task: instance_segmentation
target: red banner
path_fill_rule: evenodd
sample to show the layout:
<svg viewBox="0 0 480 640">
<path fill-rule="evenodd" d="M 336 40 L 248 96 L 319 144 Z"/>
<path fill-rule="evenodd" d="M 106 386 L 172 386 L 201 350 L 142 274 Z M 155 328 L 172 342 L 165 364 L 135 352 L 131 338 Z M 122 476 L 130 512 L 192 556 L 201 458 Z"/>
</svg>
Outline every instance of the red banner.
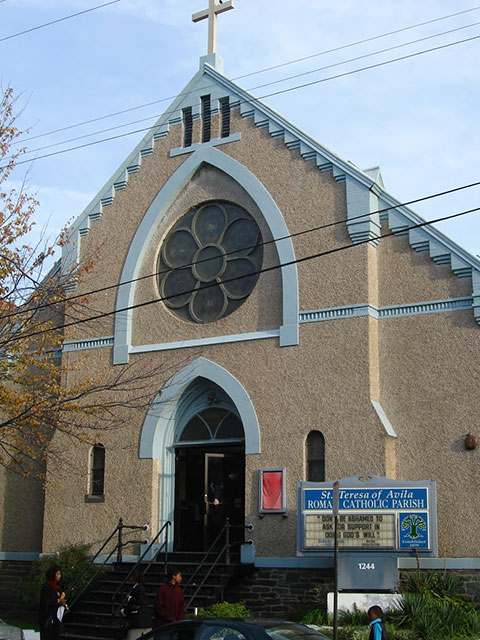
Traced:
<svg viewBox="0 0 480 640">
<path fill-rule="evenodd" d="M 281 510 L 283 507 L 283 484 L 282 471 L 264 471 L 262 474 L 262 510 Z"/>
</svg>

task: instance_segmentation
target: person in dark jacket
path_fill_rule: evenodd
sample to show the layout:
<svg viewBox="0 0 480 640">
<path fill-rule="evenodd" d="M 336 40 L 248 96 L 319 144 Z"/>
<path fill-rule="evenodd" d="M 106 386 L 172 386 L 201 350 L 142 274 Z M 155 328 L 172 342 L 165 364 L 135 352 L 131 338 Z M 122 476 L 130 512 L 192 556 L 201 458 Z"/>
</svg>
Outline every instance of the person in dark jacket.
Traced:
<svg viewBox="0 0 480 640">
<path fill-rule="evenodd" d="M 171 568 L 168 572 L 168 581 L 158 589 L 154 606 L 155 619 L 154 620 L 154 626 L 158 627 L 171 622 L 184 620 L 185 611 L 185 603 L 183 593 L 179 585 L 182 580 L 181 572 L 175 568 Z"/>
<path fill-rule="evenodd" d="M 387 630 L 382 620 L 383 612 L 380 606 L 374 605 L 368 609 L 368 614 L 370 622 L 370 633 L 369 640 L 387 640 L 388 638 Z"/>
<path fill-rule="evenodd" d="M 41 589 L 40 596 L 39 615 L 38 619 L 39 623 L 41 640 L 58 640 L 60 633 L 60 621 L 58 617 L 58 608 L 66 605 L 65 596 L 60 585 L 61 573 L 59 567 L 54 565 L 48 569 L 45 575 L 46 580 Z"/>
<path fill-rule="evenodd" d="M 127 633 L 126 640 L 135 640 L 152 629 L 152 620 L 150 611 L 144 586 L 144 577 L 141 570 L 136 569 L 130 578 L 132 586 L 130 592 L 127 597 L 124 613 L 127 618 Z"/>
</svg>

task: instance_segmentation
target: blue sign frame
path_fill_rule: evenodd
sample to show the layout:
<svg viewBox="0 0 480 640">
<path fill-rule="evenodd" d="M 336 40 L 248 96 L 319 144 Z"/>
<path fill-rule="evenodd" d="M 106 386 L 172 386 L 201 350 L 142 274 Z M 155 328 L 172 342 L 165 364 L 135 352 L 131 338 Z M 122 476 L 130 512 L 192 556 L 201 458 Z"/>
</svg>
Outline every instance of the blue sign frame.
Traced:
<svg viewBox="0 0 480 640">
<path fill-rule="evenodd" d="M 438 548 L 436 509 L 436 482 L 431 480 L 412 482 L 394 480 L 378 476 L 370 476 L 365 480 L 357 475 L 339 480 L 339 515 L 368 514 L 392 514 L 395 518 L 395 546 L 370 548 L 366 546 L 362 548 L 344 546 L 342 553 L 354 553 L 367 554 L 373 551 L 385 554 L 411 555 L 412 550 L 417 550 L 424 556 L 438 556 Z M 316 483 L 310 482 L 299 482 L 297 490 L 298 494 L 297 501 L 298 512 L 297 523 L 297 556 L 322 556 L 332 554 L 332 546 L 324 542 L 307 547 L 307 539 L 313 540 L 311 531 L 306 538 L 307 516 L 330 516 L 333 512 L 333 482 Z"/>
</svg>

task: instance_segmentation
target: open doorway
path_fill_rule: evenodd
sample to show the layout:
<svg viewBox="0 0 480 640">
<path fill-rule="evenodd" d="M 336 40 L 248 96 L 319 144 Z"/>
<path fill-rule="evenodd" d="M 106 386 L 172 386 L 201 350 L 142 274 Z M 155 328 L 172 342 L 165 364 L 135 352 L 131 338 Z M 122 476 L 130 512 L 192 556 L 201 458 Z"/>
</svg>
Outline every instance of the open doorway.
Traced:
<svg viewBox="0 0 480 640">
<path fill-rule="evenodd" d="M 231 525 L 231 542 L 243 542 L 244 532 L 245 477 L 245 457 L 243 445 L 221 446 L 211 446 L 199 445 L 188 447 L 180 447 L 176 449 L 175 492 L 175 550 L 192 551 L 205 551 L 212 545 L 228 518 Z"/>
</svg>

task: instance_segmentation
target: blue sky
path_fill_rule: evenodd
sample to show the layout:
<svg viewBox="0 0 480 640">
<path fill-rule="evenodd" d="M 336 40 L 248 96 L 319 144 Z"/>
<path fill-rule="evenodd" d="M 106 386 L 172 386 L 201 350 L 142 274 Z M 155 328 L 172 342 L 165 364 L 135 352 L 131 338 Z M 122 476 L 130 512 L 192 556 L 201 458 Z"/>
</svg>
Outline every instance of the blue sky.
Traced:
<svg viewBox="0 0 480 640">
<path fill-rule="evenodd" d="M 0 76 L 2 86 L 13 85 L 22 111 L 18 124 L 29 131 L 23 140 L 29 151 L 67 140 L 63 145 L 36 151 L 25 157 L 38 159 L 18 167 L 11 184 L 22 179 L 28 167 L 28 183 L 40 202 L 36 224 L 52 236 L 79 214 L 144 134 L 140 133 L 42 159 L 38 156 L 148 126 L 168 107 L 168 99 L 140 109 L 135 107 L 176 96 L 197 70 L 199 56 L 206 54 L 207 22 L 193 24 L 191 14 L 205 8 L 209 0 L 126 0 L 29 33 L 1 41 L 10 35 L 101 4 L 102 0 L 5 0 L 0 3 Z M 401 201 L 405 201 L 480 180 L 479 162 L 480 134 L 479 38 L 408 59 L 267 98 L 266 102 L 331 150 L 363 169 L 380 165 L 386 189 Z M 472 2 L 444 0 L 344 0 L 334 3 L 323 0 L 235 0 L 236 9 L 219 16 L 217 48 L 225 63 L 225 74 L 232 79 L 311 55 L 310 59 L 239 79 L 237 83 L 247 89 L 305 72 L 309 74 L 253 91 L 257 96 L 480 35 L 480 9 Z M 413 206 L 415 211 L 428 219 L 480 206 L 480 187 Z M 471 253 L 480 255 L 480 212 L 440 225 L 440 229 Z M 461 11 L 467 13 L 324 55 L 314 54 Z M 126 109 L 133 111 L 56 133 L 48 132 Z M 435 37 L 349 63 L 344 61 L 430 36 Z M 104 133 L 97 132 L 124 124 L 128 126 Z M 129 124 L 149 116 L 152 120 Z M 75 141 L 69 139 L 95 134 Z"/>
</svg>

